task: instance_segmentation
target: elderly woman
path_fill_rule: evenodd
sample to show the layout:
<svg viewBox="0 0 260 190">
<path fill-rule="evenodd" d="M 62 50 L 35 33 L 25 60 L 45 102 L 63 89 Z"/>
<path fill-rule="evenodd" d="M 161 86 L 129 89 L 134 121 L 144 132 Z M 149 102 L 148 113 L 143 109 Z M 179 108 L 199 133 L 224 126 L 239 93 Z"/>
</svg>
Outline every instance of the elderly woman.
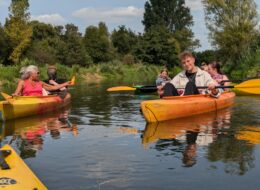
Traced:
<svg viewBox="0 0 260 190">
<path fill-rule="evenodd" d="M 60 89 L 69 85 L 70 83 L 71 82 L 67 82 L 53 86 L 39 80 L 39 70 L 37 66 L 31 65 L 30 66 L 22 68 L 20 72 L 22 73 L 22 80 L 19 81 L 18 85 L 14 94 L 12 95 L 17 96 L 39 96 L 46 95 L 45 90 L 55 90 Z"/>
</svg>

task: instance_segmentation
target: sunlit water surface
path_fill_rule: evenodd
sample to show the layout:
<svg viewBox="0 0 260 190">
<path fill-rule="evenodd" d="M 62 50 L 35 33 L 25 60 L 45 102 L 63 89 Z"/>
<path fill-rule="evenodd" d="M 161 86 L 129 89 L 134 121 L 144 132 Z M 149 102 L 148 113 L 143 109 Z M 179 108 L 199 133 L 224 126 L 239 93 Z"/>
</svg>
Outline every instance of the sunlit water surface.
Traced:
<svg viewBox="0 0 260 190">
<path fill-rule="evenodd" d="M 38 117 L 31 117 L 7 122 L 2 124 L 1 145 L 8 143 L 15 148 L 23 159 L 50 190 L 99 189 L 114 190 L 121 189 L 148 190 L 169 189 L 201 189 L 227 189 L 232 190 L 259 189 L 260 163 L 260 96 L 237 96 L 235 105 L 231 108 L 193 117 L 155 124 L 147 125 L 140 111 L 140 101 L 157 98 L 157 95 L 137 94 L 132 92 L 118 93 L 120 92 L 109 93 L 105 91 L 111 84 L 93 85 L 81 85 L 71 89 L 72 99 L 71 107 L 59 113 Z"/>
</svg>

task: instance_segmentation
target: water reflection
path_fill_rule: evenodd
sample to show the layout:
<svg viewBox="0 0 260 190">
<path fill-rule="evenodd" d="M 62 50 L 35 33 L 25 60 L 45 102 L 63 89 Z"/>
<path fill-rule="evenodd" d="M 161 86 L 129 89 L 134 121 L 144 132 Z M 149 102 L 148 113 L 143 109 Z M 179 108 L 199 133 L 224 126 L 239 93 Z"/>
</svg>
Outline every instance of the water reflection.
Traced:
<svg viewBox="0 0 260 190">
<path fill-rule="evenodd" d="M 228 109 L 216 112 L 213 112 L 187 118 L 168 121 L 164 122 L 147 124 L 142 138 L 142 143 L 146 148 L 150 143 L 155 142 L 155 149 L 161 152 L 166 152 L 164 151 L 168 149 L 167 154 L 174 154 L 178 152 L 182 154 L 182 158 L 181 159 L 184 167 L 191 167 L 196 164 L 197 160 L 197 152 L 198 146 L 207 146 L 215 141 L 216 141 L 218 135 L 222 133 L 221 129 L 228 129 L 230 126 L 231 111 Z"/>
<path fill-rule="evenodd" d="M 244 126 L 236 135 L 236 137 L 237 139 L 247 141 L 248 143 L 255 144 L 260 144 L 260 126 Z"/>
<path fill-rule="evenodd" d="M 58 113 L 45 115 L 22 118 L 14 120 L 9 120 L 2 124 L 2 140 L 4 139 L 10 144 L 15 144 L 20 151 L 20 156 L 24 159 L 31 157 L 36 157 L 37 151 L 42 149 L 46 135 L 49 133 L 52 139 L 59 139 L 62 132 L 69 132 L 76 136 L 78 135 L 77 125 L 70 123 L 69 118 L 68 120 L 69 109 L 67 108 Z"/>
<path fill-rule="evenodd" d="M 154 149 L 164 156 L 173 156 L 181 160 L 184 167 L 192 167 L 197 163 L 198 157 L 198 150 L 200 151 L 204 150 L 208 161 L 214 163 L 221 160 L 224 164 L 224 169 L 226 173 L 242 175 L 254 167 L 254 159 L 253 152 L 254 146 L 247 142 L 260 143 L 260 130 L 251 127 L 240 131 L 236 129 L 231 125 L 232 115 L 230 109 L 227 109 L 216 112 L 214 112 L 192 117 L 158 123 L 147 124 L 144 133 L 143 131 L 142 142 L 145 148 L 155 143 Z"/>
</svg>

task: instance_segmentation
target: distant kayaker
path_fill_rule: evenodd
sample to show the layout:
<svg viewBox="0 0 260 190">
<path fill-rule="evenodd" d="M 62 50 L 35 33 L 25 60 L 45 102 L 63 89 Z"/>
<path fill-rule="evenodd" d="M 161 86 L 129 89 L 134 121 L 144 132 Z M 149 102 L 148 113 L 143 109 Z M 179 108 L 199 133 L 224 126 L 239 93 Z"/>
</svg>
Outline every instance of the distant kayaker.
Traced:
<svg viewBox="0 0 260 190">
<path fill-rule="evenodd" d="M 47 71 L 48 79 L 46 80 L 44 80 L 44 82 L 50 85 L 55 86 L 63 83 L 67 81 L 64 79 L 58 78 L 57 75 L 57 69 L 54 65 L 50 65 L 49 67 L 48 65 Z M 65 97 L 68 98 L 70 97 L 70 93 L 69 95 L 67 87 L 65 87 L 55 90 L 53 90 L 49 91 L 49 94 L 58 94 L 63 100 Z"/>
<path fill-rule="evenodd" d="M 66 82 L 58 85 L 53 86 L 41 81 L 40 81 L 39 77 L 40 73 L 38 67 L 33 65 L 29 65 L 31 66 L 23 67 L 20 72 L 22 75 L 22 80 L 19 81 L 18 85 L 14 94 L 12 95 L 15 96 L 40 96 L 47 95 L 46 93 L 46 89 L 48 91 L 60 89 L 69 85 L 70 85 L 70 82 Z"/>
<path fill-rule="evenodd" d="M 162 69 L 159 75 L 156 80 L 156 85 L 158 90 L 157 91 L 160 96 L 164 95 L 163 94 L 163 87 L 168 81 L 169 83 L 171 79 L 168 75 L 168 70 L 166 69 Z"/>
<path fill-rule="evenodd" d="M 223 72 L 221 70 L 221 64 L 219 62 L 213 61 L 214 62 L 210 62 L 208 66 L 208 71 L 212 78 L 220 85 L 228 86 L 231 84 L 228 82 L 223 82 L 221 81 L 225 81 L 229 80 L 227 76 L 223 74 Z"/>
<path fill-rule="evenodd" d="M 217 84 L 212 78 L 209 73 L 200 69 L 199 67 L 195 66 L 195 58 L 192 53 L 188 52 L 189 51 L 185 51 L 180 54 L 180 60 L 184 70 L 178 74 L 172 79 L 170 83 L 166 83 L 164 87 L 164 92 L 163 96 L 172 96 L 187 95 L 191 95 L 203 93 L 207 93 L 206 92 L 205 90 L 198 90 L 197 86 L 206 86 L 208 87 L 208 91 L 212 96 L 217 97 L 220 95 L 221 90 L 214 88 Z"/>
</svg>

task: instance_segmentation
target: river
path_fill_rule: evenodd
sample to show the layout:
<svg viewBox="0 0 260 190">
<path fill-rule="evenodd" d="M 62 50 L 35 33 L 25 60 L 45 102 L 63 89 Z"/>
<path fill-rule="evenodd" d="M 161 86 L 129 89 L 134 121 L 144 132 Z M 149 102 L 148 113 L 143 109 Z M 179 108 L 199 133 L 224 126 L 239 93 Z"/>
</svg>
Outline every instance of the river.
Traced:
<svg viewBox="0 0 260 190">
<path fill-rule="evenodd" d="M 17 150 L 20 155 L 33 171 L 50 190 L 68 190 L 81 189 L 132 190 L 165 190 L 176 189 L 180 190 L 209 189 L 249 190 L 259 189 L 260 183 L 258 179 L 260 173 L 260 96 L 236 96 L 235 105 L 230 108 L 216 112 L 155 124 L 146 124 L 145 120 L 140 112 L 140 101 L 157 98 L 157 95 L 137 94 L 133 92 L 117 92 L 109 93 L 105 90 L 112 85 L 108 83 L 104 84 L 80 85 L 71 89 L 72 97 L 72 103 L 69 107 L 60 112 L 9 121 L 2 124 L 1 133 L 1 145 L 8 143 Z"/>
</svg>

